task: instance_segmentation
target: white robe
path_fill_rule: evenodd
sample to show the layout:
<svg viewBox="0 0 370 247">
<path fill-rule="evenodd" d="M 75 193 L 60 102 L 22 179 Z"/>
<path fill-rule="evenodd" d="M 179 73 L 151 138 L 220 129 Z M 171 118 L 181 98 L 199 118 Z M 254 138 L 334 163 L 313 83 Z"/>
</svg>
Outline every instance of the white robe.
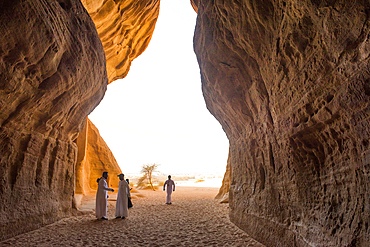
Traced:
<svg viewBox="0 0 370 247">
<path fill-rule="evenodd" d="M 107 183 L 104 177 L 103 177 L 99 180 L 98 187 L 98 188 L 96 196 L 96 205 L 95 209 L 96 217 L 97 218 L 99 219 L 103 217 L 107 218 L 107 200 L 108 192 L 106 191 L 111 191 L 114 189 L 108 188 Z"/>
<path fill-rule="evenodd" d="M 128 183 L 124 180 L 121 180 L 119 183 L 119 188 L 117 196 L 116 206 L 115 213 L 115 217 L 128 217 L 128 196 L 130 196 L 130 191 Z"/>
<path fill-rule="evenodd" d="M 164 191 L 167 184 L 167 194 L 166 203 L 171 203 L 171 197 L 172 191 L 175 191 L 175 184 L 173 180 L 172 179 L 168 179 L 164 184 L 163 189 Z"/>
</svg>

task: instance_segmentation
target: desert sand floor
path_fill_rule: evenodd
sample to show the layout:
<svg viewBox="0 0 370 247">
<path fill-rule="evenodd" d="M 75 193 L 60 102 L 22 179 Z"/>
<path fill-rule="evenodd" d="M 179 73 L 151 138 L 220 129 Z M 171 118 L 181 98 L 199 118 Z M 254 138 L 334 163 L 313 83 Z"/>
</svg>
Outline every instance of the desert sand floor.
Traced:
<svg viewBox="0 0 370 247">
<path fill-rule="evenodd" d="M 0 242 L 0 246 L 260 246 L 264 246 L 253 239 L 244 232 L 231 223 L 228 216 L 228 204 L 222 204 L 217 200 L 213 199 L 218 192 L 218 188 L 184 187 L 178 186 L 172 196 L 172 205 L 165 205 L 166 192 L 145 190 L 139 191 L 143 196 L 133 200 L 133 207 L 129 211 L 129 217 L 125 219 L 114 219 L 115 204 L 113 192 L 108 203 L 108 221 L 97 220 L 94 214 L 89 214 L 63 219 L 55 223 L 25 234 Z M 92 195 L 85 198 L 82 205 L 86 210 L 93 205 L 96 198 Z"/>
</svg>

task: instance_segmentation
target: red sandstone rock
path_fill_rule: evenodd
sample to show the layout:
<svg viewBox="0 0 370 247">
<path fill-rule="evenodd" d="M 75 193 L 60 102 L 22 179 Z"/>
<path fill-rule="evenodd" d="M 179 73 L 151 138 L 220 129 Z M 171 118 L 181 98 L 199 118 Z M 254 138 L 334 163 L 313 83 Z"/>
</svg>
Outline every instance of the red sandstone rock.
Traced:
<svg viewBox="0 0 370 247">
<path fill-rule="evenodd" d="M 87 0 L 81 0 L 87 10 L 92 18 L 95 24 L 106 54 L 109 83 L 115 80 L 123 78 L 127 75 L 132 61 L 144 51 L 150 42 L 155 26 L 158 17 L 160 0 L 109 0 L 105 1 L 99 0 L 95 1 Z"/>
<path fill-rule="evenodd" d="M 79 1 L 4 0 L 0 2 L 0 145 L 0 240 L 42 226 L 68 214 L 71 208 L 74 191 L 75 166 L 77 155 L 77 149 L 74 141 L 81 130 L 86 117 L 102 99 L 108 82 L 106 74 L 104 52 L 93 22 Z"/>
<path fill-rule="evenodd" d="M 370 131 L 369 104 L 370 100 L 369 41 L 369 3 L 357 1 L 289 1 L 253 0 L 240 1 L 202 0 L 198 6 L 198 17 L 194 40 L 194 45 L 201 71 L 203 92 L 208 108 L 222 125 L 229 139 L 232 176 L 230 191 L 231 220 L 253 237 L 268 246 L 370 246 L 370 186 L 370 152 L 369 143 Z"/>
<path fill-rule="evenodd" d="M 223 199 L 223 201 L 226 201 L 222 198 L 224 198 L 227 193 L 227 197 L 231 183 L 231 165 L 230 152 L 229 152 L 226 169 L 222 183 L 222 185 L 220 189 L 219 188 L 219 192 L 216 196 L 215 199 Z"/>
<path fill-rule="evenodd" d="M 103 172 L 107 171 L 109 175 L 107 183 L 109 187 L 118 189 L 119 180 L 117 176 L 118 174 L 122 173 L 120 168 L 113 154 L 103 139 L 100 135 L 98 130 L 92 122 L 88 119 L 85 127 L 77 139 L 78 153 L 76 168 L 76 185 L 75 192 L 79 194 L 86 194 L 97 190 L 97 184 L 96 180 L 101 177 Z"/>
</svg>

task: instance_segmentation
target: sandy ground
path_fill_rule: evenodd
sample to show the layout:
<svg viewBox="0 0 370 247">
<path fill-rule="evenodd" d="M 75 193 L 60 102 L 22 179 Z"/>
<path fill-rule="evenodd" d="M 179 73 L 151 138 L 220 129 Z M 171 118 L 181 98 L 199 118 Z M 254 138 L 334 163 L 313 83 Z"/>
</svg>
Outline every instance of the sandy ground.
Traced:
<svg viewBox="0 0 370 247">
<path fill-rule="evenodd" d="M 111 193 L 108 208 L 108 221 L 97 220 L 93 214 L 67 218 L 37 230 L 0 242 L 0 246 L 260 246 L 264 246 L 252 239 L 244 232 L 231 223 L 228 216 L 228 204 L 222 204 L 217 200 L 213 199 L 219 188 L 178 187 L 172 195 L 172 205 L 165 205 L 166 192 L 146 190 L 138 191 L 144 196 L 133 200 L 134 207 L 129 210 L 129 217 L 125 219 L 114 219 L 114 213 L 115 203 L 114 199 L 115 195 Z M 92 195 L 83 199 L 82 206 L 86 210 L 93 207 L 95 199 Z"/>
</svg>

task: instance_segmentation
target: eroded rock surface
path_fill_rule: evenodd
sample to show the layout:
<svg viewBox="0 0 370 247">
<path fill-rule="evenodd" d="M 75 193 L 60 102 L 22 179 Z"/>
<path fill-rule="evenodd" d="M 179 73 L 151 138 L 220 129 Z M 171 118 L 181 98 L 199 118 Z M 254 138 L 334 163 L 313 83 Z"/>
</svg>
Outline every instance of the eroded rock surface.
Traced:
<svg viewBox="0 0 370 247">
<path fill-rule="evenodd" d="M 190 0 L 190 2 L 195 12 L 198 12 L 198 8 L 199 0 Z"/>
<path fill-rule="evenodd" d="M 108 81 L 106 74 L 104 51 L 92 20 L 79 1 L 49 0 L 22 0 L 18 1 L 6 0 L 0 2 L 0 138 L 0 240 L 41 226 L 69 214 L 72 205 L 77 147 L 73 142 L 82 128 L 86 117 L 100 101 L 104 95 Z"/>
<path fill-rule="evenodd" d="M 103 172 L 107 171 L 109 176 L 107 182 L 109 187 L 118 189 L 119 178 L 116 176 L 122 172 L 113 154 L 106 143 L 101 136 L 95 125 L 88 119 L 87 120 L 85 127 L 78 137 L 76 142 L 78 147 L 78 155 L 76 167 L 76 187 L 75 192 L 79 194 L 86 194 L 97 190 L 97 178 L 101 177 Z"/>
<path fill-rule="evenodd" d="M 203 92 L 208 108 L 222 125 L 229 139 L 232 176 L 230 195 L 231 220 L 250 235 L 268 246 L 369 246 L 370 195 L 369 104 L 370 100 L 369 41 L 369 17 L 370 3 L 363 1 L 295 1 L 251 0 L 237 1 L 201 0 L 198 6 L 198 15 L 194 44 L 201 70 Z"/>
<path fill-rule="evenodd" d="M 109 0 L 105 1 L 99 0 L 81 0 L 87 10 L 95 23 L 97 29 L 105 51 L 107 62 L 107 71 L 109 82 L 123 78 L 127 75 L 132 61 L 144 51 L 150 42 L 155 26 L 158 17 L 160 0 Z"/>
</svg>

